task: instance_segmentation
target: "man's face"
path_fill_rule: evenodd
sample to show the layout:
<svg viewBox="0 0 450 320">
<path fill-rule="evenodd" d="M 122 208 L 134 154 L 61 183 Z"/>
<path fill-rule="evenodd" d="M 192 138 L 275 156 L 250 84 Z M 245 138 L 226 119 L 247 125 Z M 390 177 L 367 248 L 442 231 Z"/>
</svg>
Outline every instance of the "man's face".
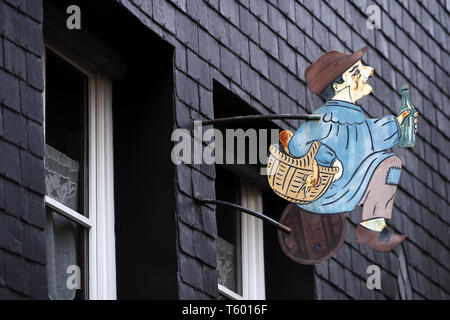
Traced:
<svg viewBox="0 0 450 320">
<path fill-rule="evenodd" d="M 369 78 L 373 75 L 374 71 L 373 67 L 363 65 L 360 60 L 347 70 L 342 76 L 344 83 L 340 84 L 334 84 L 335 93 L 347 87 L 348 87 L 353 101 L 357 102 L 356 101 L 372 92 L 372 88 L 367 82 Z"/>
</svg>

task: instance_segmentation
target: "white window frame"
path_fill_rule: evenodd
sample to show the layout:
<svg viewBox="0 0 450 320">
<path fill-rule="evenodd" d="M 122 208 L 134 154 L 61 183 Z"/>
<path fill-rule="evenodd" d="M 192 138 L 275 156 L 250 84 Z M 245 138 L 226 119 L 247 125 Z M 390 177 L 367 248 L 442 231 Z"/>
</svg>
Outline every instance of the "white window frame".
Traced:
<svg viewBox="0 0 450 320">
<path fill-rule="evenodd" d="M 263 220 L 241 212 L 241 267 L 242 275 L 241 279 L 242 283 L 242 296 L 235 292 L 218 283 L 218 289 L 219 293 L 233 300 L 265 300 L 265 284 L 264 253 Z M 241 205 L 249 209 L 259 212 L 263 211 L 262 191 L 257 188 L 243 179 L 241 179 Z"/>
<path fill-rule="evenodd" d="M 86 228 L 88 232 L 88 270 L 85 271 L 88 276 L 89 289 L 88 298 L 94 300 L 113 300 L 117 299 L 116 284 L 115 234 L 114 225 L 114 187 L 113 142 L 112 91 L 112 81 L 101 73 L 95 68 L 78 57 L 53 43 L 46 42 L 45 47 L 51 50 L 68 63 L 87 76 L 88 80 L 88 174 L 88 200 L 89 208 L 88 217 L 82 215 L 53 199 L 45 195 L 45 205 Z M 44 89 L 44 112 L 45 110 L 45 87 Z M 44 71 L 45 69 L 45 50 L 44 52 Z"/>
</svg>

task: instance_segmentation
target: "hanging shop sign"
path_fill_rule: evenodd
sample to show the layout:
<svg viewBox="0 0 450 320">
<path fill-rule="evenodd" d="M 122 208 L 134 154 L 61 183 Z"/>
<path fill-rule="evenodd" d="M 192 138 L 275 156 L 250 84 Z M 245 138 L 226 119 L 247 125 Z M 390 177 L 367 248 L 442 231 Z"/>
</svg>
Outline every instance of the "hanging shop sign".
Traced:
<svg viewBox="0 0 450 320">
<path fill-rule="evenodd" d="M 202 125 L 273 119 L 299 119 L 306 120 L 295 133 L 288 130 L 282 131 L 279 136 L 282 148 L 278 149 L 275 145 L 270 146 L 267 168 L 268 184 L 277 195 L 290 202 L 278 222 L 261 213 L 230 203 L 216 199 L 204 199 L 198 194 L 195 198 L 198 202 L 230 207 L 262 219 L 278 228 L 278 238 L 281 249 L 291 259 L 302 264 L 317 264 L 332 257 L 343 244 L 346 232 L 346 214 L 351 212 L 358 206 L 362 206 L 362 220 L 356 228 L 356 241 L 376 251 L 391 251 L 407 237 L 391 231 L 385 221 L 391 219 L 393 205 L 402 167 L 400 159 L 388 150 L 394 146 L 415 147 L 418 112 L 410 101 L 408 85 L 401 88 L 402 98 L 398 115 L 387 115 L 381 118 L 366 118 L 363 109 L 356 102 L 373 91 L 368 81 L 375 73 L 373 68 L 363 64 L 361 60 L 366 51 L 366 47 L 352 54 L 346 54 L 336 51 L 328 51 L 306 69 L 305 76 L 308 89 L 322 98 L 327 102 L 310 115 L 254 115 L 201 121 Z"/>
<path fill-rule="evenodd" d="M 334 226 L 339 225 L 343 214 L 351 212 L 358 206 L 362 206 L 362 222 L 358 224 L 356 231 L 357 243 L 366 244 L 372 249 L 379 251 L 390 251 L 400 244 L 407 236 L 394 233 L 387 227 L 385 219 L 391 219 L 394 200 L 401 173 L 401 160 L 388 150 L 400 142 L 400 147 L 414 147 L 418 113 L 411 103 L 408 86 L 403 86 L 401 106 L 397 115 L 388 115 L 381 118 L 366 118 L 362 108 L 356 102 L 373 91 L 368 82 L 375 72 L 372 67 L 364 65 L 360 60 L 366 51 L 365 47 L 353 54 L 346 54 L 335 51 L 327 52 L 307 68 L 305 75 L 308 89 L 325 99 L 326 103 L 312 114 L 321 116 L 319 121 L 308 121 L 302 124 L 295 133 L 286 130 L 280 133 L 280 139 L 283 149 L 278 151 L 275 146 L 270 146 L 270 155 L 267 168 L 269 185 L 276 194 L 297 206 L 296 211 L 290 204 L 284 213 L 293 221 L 299 221 L 285 224 L 295 230 L 292 225 L 301 225 L 300 229 L 306 239 L 299 242 L 281 235 L 279 244 L 290 257 L 309 260 L 321 262 L 320 250 L 325 250 L 324 255 L 329 253 L 330 246 L 325 235 L 332 238 L 341 236 Z M 308 223 L 311 214 L 321 216 L 316 223 Z M 339 216 L 326 224 L 322 217 Z M 289 244 L 297 248 L 294 255 L 289 248 Z M 322 241 L 319 233 L 324 233 Z"/>
</svg>

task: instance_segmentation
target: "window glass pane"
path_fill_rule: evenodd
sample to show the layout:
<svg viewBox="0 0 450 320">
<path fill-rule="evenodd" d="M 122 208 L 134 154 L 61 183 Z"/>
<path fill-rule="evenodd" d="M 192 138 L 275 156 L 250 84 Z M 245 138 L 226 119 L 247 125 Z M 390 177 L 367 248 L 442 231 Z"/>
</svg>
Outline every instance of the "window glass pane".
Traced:
<svg viewBox="0 0 450 320">
<path fill-rule="evenodd" d="M 49 297 L 55 300 L 68 300 L 81 299 L 85 298 L 86 289 L 85 278 L 85 247 L 87 230 L 81 226 L 60 214 L 47 207 L 47 224 L 46 228 L 47 238 L 47 269 Z"/>
<path fill-rule="evenodd" d="M 218 235 L 216 242 L 217 252 L 218 283 L 237 293 L 242 295 L 241 264 L 240 216 L 242 216 L 232 209 L 218 206 L 216 208 L 216 216 Z M 222 200 L 237 204 L 240 204 L 240 180 L 234 175 L 221 167 L 216 166 L 216 198 Z"/>
<path fill-rule="evenodd" d="M 47 49 L 46 62 L 46 109 L 45 113 L 46 145 L 46 179 L 47 195 L 76 211 L 82 214 L 86 211 L 85 195 L 87 190 L 86 186 L 87 180 L 85 176 L 87 172 L 86 150 L 87 144 L 86 124 L 87 110 L 87 89 L 88 77 L 55 55 Z"/>
</svg>

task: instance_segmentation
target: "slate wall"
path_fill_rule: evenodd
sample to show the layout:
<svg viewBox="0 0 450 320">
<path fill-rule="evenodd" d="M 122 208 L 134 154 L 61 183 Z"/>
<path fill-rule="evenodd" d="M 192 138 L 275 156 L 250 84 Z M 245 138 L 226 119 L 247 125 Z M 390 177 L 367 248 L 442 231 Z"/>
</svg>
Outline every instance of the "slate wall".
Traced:
<svg viewBox="0 0 450 320">
<path fill-rule="evenodd" d="M 412 295 L 415 299 L 450 298 L 450 288 L 449 185 L 449 169 L 450 147 L 448 127 L 449 109 L 449 15 L 450 1 L 375 1 L 239 0 L 117 0 L 152 30 L 175 47 L 175 127 L 192 127 L 192 119 L 213 118 L 212 84 L 214 79 L 244 100 L 261 113 L 308 113 L 319 107 L 324 101 L 305 90 L 304 72 L 307 66 L 328 50 L 352 52 L 367 44 L 368 51 L 364 61 L 375 68 L 374 95 L 360 101 L 368 116 L 377 117 L 397 112 L 400 101 L 399 86 L 409 82 L 413 101 L 421 113 L 417 148 L 407 150 L 395 148 L 395 153 L 402 159 L 404 168 L 397 194 L 391 227 L 409 236 L 403 245 Z M 42 75 L 40 67 L 42 50 L 41 11 L 40 0 L 0 0 L 0 11 L 0 44 L 0 96 L 2 124 L 0 128 L 2 152 L 0 190 L 1 229 L 9 232 L 0 234 L 0 294 L 39 297 L 44 291 L 44 247 L 43 170 L 29 169 L 42 167 Z M 206 197 L 214 197 L 214 167 L 203 165 L 180 165 L 176 171 L 179 272 L 179 295 L 181 299 L 214 299 L 217 295 L 215 240 L 217 234 L 214 213 L 210 207 L 196 205 L 191 198 L 196 192 Z M 316 298 L 323 299 L 366 298 L 371 299 L 398 299 L 399 250 L 388 254 L 376 253 L 354 242 L 354 230 L 360 218 L 360 209 L 349 216 L 347 240 L 336 257 L 315 267 Z M 368 290 L 366 286 L 366 267 L 373 264 L 381 266 L 382 290 Z M 381 30 L 370 30 L 366 28 L 367 6 L 377 4 L 381 11 Z M 291 120 L 285 127 L 296 128 L 299 122 Z"/>
<path fill-rule="evenodd" d="M 408 235 L 404 248 L 412 297 L 416 299 L 448 299 L 450 295 L 450 276 L 448 264 L 450 251 L 449 225 L 450 221 L 448 196 L 450 183 L 448 179 L 450 150 L 448 125 L 449 109 L 449 16 L 450 2 L 441 0 L 426 4 L 421 1 L 371 1 L 229 0 L 130 0 L 119 1 L 150 28 L 176 47 L 175 70 L 176 104 L 176 127 L 192 127 L 192 119 L 213 118 L 212 79 L 216 80 L 261 113 L 307 113 L 319 107 L 324 102 L 306 90 L 304 76 L 306 67 L 328 50 L 352 52 L 367 44 L 368 48 L 364 61 L 375 68 L 374 95 L 362 100 L 362 105 L 368 116 L 379 117 L 397 112 L 400 104 L 400 86 L 409 83 L 413 101 L 421 113 L 418 143 L 415 149 L 395 149 L 395 153 L 402 159 L 404 168 L 390 225 L 396 230 Z M 207 206 L 199 207 L 193 203 L 192 195 L 198 193 L 206 197 L 214 197 L 214 167 L 205 165 L 177 166 L 177 205 L 179 260 L 179 298 L 205 299 L 216 297 L 215 223 L 214 212 Z M 350 215 L 346 242 L 335 258 L 316 267 L 315 278 L 317 299 L 400 299 L 397 281 L 399 269 L 399 249 L 391 253 L 376 253 L 354 242 L 354 230 L 360 219 L 360 209 Z M 368 290 L 366 286 L 366 268 L 373 264 L 381 266 L 382 290 Z M 371 30 L 366 27 L 367 9 L 370 4 L 377 4 L 381 13 L 381 30 Z M 299 124 L 295 121 L 291 121 L 294 128 Z"/>
<path fill-rule="evenodd" d="M 45 224 L 44 195 L 45 191 L 44 168 L 44 159 L 43 101 L 42 97 L 43 85 L 42 56 L 43 49 L 42 32 L 42 0 L 0 0 L 0 7 L 0 295 L 0 299 L 47 298 L 47 290 L 45 262 Z"/>
</svg>

